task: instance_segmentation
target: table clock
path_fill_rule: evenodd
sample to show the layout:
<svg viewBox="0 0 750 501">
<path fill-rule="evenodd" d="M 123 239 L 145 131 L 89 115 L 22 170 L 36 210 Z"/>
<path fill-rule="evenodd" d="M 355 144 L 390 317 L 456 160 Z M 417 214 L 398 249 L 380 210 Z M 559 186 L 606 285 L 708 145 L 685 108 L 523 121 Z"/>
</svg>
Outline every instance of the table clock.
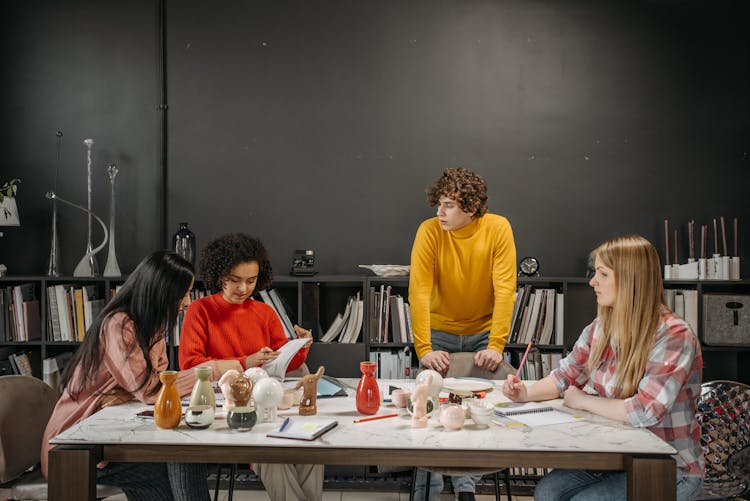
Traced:
<svg viewBox="0 0 750 501">
<path fill-rule="evenodd" d="M 519 268 L 518 276 L 530 277 L 539 276 L 539 263 L 537 259 L 533 257 L 525 257 L 520 261 Z"/>
</svg>

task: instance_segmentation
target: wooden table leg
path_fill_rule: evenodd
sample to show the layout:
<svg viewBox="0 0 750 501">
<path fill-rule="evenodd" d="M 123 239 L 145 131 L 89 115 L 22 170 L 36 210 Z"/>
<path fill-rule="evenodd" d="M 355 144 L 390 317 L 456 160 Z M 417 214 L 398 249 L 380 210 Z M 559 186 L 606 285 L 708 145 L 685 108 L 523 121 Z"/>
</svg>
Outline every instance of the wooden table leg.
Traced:
<svg viewBox="0 0 750 501">
<path fill-rule="evenodd" d="M 54 446 L 48 453 L 49 464 L 48 469 L 48 495 L 50 500 L 65 501 L 95 500 L 96 488 L 96 467 L 97 459 L 100 455 L 100 448 L 92 446 Z"/>
<path fill-rule="evenodd" d="M 660 500 L 667 501 L 676 499 L 676 465 L 674 459 L 668 456 L 662 458 L 631 456 L 627 462 L 628 501 L 649 500 Z"/>
</svg>

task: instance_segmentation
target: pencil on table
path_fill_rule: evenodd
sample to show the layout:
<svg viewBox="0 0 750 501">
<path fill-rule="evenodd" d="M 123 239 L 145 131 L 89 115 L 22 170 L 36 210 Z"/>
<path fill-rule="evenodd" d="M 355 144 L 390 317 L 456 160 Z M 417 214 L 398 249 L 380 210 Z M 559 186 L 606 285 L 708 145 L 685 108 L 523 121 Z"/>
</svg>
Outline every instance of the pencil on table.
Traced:
<svg viewBox="0 0 750 501">
<path fill-rule="evenodd" d="M 381 419 L 389 418 L 391 417 L 395 417 L 399 415 L 398 413 L 391 413 L 393 414 L 382 415 L 356 419 L 352 422 L 357 423 L 358 423 Z"/>
</svg>

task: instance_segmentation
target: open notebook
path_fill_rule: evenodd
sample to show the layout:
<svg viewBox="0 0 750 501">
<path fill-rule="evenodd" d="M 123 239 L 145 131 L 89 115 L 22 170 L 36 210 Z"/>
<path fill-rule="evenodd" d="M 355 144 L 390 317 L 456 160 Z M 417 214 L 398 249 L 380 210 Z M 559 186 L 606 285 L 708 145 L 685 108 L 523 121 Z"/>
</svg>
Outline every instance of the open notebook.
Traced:
<svg viewBox="0 0 750 501">
<path fill-rule="evenodd" d="M 522 423 L 528 426 L 536 426 L 556 424 L 576 421 L 579 417 L 556 409 L 551 406 L 537 402 L 518 403 L 514 402 L 502 402 L 495 405 L 494 412 L 501 419 L 495 422 L 499 424 L 507 424 L 508 420 Z"/>
</svg>

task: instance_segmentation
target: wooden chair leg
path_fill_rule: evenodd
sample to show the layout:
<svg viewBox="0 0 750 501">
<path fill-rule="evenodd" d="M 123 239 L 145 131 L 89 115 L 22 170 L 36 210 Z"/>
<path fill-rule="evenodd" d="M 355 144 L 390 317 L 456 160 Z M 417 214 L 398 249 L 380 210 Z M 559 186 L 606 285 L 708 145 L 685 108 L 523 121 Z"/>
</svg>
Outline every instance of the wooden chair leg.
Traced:
<svg viewBox="0 0 750 501">
<path fill-rule="evenodd" d="M 429 501 L 430 488 L 431 478 L 432 473 L 428 471 L 427 472 L 425 487 L 425 490 L 424 501 Z"/>
</svg>

